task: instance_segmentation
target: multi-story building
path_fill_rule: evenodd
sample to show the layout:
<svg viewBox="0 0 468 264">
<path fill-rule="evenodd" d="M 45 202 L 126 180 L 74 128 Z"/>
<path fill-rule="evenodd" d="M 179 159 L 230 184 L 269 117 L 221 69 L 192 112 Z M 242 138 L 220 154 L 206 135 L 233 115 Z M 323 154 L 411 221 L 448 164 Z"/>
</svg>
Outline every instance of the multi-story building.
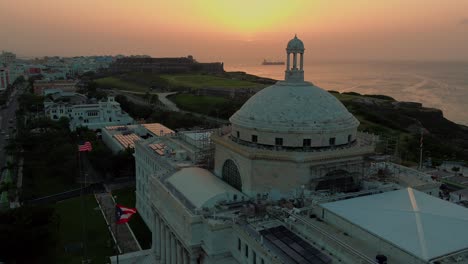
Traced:
<svg viewBox="0 0 468 264">
<path fill-rule="evenodd" d="M 371 165 L 367 156 L 374 154 L 375 136 L 358 132 L 359 121 L 332 95 L 304 79 L 304 44 L 296 37 L 288 43 L 285 80 L 264 89 L 252 97 L 230 119 L 232 126 L 211 132 L 211 136 L 174 134 L 135 141 L 136 181 L 136 200 L 139 213 L 151 231 L 153 244 L 151 249 L 121 256 L 120 263 L 247 263 L 251 264 L 280 263 L 447 263 L 468 259 L 468 210 L 431 195 L 436 185 L 429 175 L 389 164 Z M 411 188 L 413 184 L 427 194 Z M 396 175 L 391 169 L 398 170 Z"/>
<path fill-rule="evenodd" d="M 8 68 L 7 68 L 3 67 L 5 68 L 0 68 L 0 91 L 5 91 L 10 83 L 10 77 Z"/>
<path fill-rule="evenodd" d="M 64 101 L 59 100 L 53 101 L 47 100 L 44 104 L 44 110 L 46 115 L 53 120 L 58 120 L 63 117 L 70 119 L 70 129 L 74 130 L 78 127 L 87 127 L 94 130 L 103 128 L 108 126 L 125 125 L 129 125 L 134 123 L 134 120 L 125 112 L 120 108 L 120 104 L 114 100 L 114 97 L 108 97 L 108 98 L 95 103 L 73 103 L 68 100 Z"/>
<path fill-rule="evenodd" d="M 17 78 L 21 76 L 25 77 L 25 65 L 23 64 L 15 63 L 8 65 L 8 66 L 11 82 L 14 82 Z"/>
<path fill-rule="evenodd" d="M 57 80 L 53 81 L 45 80 L 35 80 L 33 86 L 33 90 L 36 95 L 44 95 L 44 92 L 49 89 L 59 89 L 65 92 L 76 92 L 77 88 L 77 85 L 78 81 L 74 80 Z"/>
<path fill-rule="evenodd" d="M 8 65 L 14 63 L 16 60 L 16 54 L 12 53 L 13 52 L 2 51 L 2 53 L 0 55 L 0 67 L 2 63 L 3 64 Z"/>
</svg>

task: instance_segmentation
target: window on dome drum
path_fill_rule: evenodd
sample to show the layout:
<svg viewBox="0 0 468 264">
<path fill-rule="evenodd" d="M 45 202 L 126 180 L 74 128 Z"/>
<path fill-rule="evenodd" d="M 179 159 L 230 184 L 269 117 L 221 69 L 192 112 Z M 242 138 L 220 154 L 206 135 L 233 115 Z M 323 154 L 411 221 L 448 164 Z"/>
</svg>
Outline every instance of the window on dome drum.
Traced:
<svg viewBox="0 0 468 264">
<path fill-rule="evenodd" d="M 335 140 L 336 140 L 334 137 L 329 139 L 329 144 L 330 146 L 334 146 L 335 144 Z"/>
<path fill-rule="evenodd" d="M 352 136 L 350 135 L 348 135 L 348 143 L 351 142 Z"/>
<path fill-rule="evenodd" d="M 311 139 L 303 139 L 303 146 L 306 147 L 310 147 L 311 145 Z"/>
<path fill-rule="evenodd" d="M 241 251 L 241 241 L 239 237 L 238 240 L 238 250 Z"/>
<path fill-rule="evenodd" d="M 257 135 L 252 135 L 252 142 L 256 143 L 258 138 Z"/>
<path fill-rule="evenodd" d="M 223 181 L 224 181 L 236 189 L 240 191 L 242 191 L 242 183 L 239 171 L 236 165 L 232 160 L 228 159 L 224 163 L 222 170 L 222 177 Z"/>
<path fill-rule="evenodd" d="M 275 145 L 278 146 L 282 146 L 283 144 L 283 138 L 275 138 Z"/>
<path fill-rule="evenodd" d="M 256 252 L 252 250 L 252 255 L 253 259 L 252 263 L 255 264 L 257 264 L 256 259 Z"/>
<path fill-rule="evenodd" d="M 249 256 L 249 251 L 247 243 L 245 246 L 245 257 L 248 258 Z"/>
<path fill-rule="evenodd" d="M 240 136 L 240 132 L 238 131 L 236 131 L 236 135 L 238 139 Z"/>
</svg>

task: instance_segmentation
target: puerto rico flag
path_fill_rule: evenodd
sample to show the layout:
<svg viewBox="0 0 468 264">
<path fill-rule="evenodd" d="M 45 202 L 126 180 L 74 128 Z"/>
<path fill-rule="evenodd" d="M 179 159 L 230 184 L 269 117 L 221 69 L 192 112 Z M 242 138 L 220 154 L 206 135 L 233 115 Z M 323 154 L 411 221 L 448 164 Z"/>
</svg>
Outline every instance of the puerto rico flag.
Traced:
<svg viewBox="0 0 468 264">
<path fill-rule="evenodd" d="M 116 206 L 116 223 L 119 224 L 127 223 L 130 220 L 131 216 L 137 212 L 136 208 L 130 208 L 122 206 L 118 204 Z"/>
<path fill-rule="evenodd" d="M 78 145 L 78 151 L 81 152 L 85 152 L 90 151 L 92 150 L 92 146 L 90 142 L 88 141 L 85 142 Z"/>
</svg>

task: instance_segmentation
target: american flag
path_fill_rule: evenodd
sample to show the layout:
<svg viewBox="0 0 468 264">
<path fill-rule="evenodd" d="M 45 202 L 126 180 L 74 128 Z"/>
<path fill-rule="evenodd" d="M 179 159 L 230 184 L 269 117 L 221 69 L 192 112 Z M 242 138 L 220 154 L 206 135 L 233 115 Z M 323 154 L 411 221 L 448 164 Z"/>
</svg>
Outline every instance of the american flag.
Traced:
<svg viewBox="0 0 468 264">
<path fill-rule="evenodd" d="M 78 145 L 78 150 L 79 152 L 90 151 L 92 150 L 92 146 L 90 142 L 88 141 L 87 141 L 83 143 Z"/>
<path fill-rule="evenodd" d="M 127 223 L 130 220 L 131 216 L 137 212 L 136 208 L 131 208 L 125 207 L 121 205 L 117 204 L 116 207 L 116 223 L 119 224 Z"/>
</svg>

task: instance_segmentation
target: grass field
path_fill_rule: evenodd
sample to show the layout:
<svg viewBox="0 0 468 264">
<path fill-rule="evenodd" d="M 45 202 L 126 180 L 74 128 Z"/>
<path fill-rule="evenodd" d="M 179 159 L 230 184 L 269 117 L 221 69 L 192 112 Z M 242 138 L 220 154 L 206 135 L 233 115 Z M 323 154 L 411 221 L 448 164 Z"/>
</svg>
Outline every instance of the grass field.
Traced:
<svg viewBox="0 0 468 264">
<path fill-rule="evenodd" d="M 151 248 L 151 232 L 148 228 L 139 214 L 138 213 L 133 216 L 129 222 L 131 228 L 142 248 L 143 249 L 147 249 Z M 135 188 L 127 188 L 119 190 L 113 192 L 113 195 L 116 195 L 118 203 L 124 206 L 133 207 L 136 205 Z"/>
<path fill-rule="evenodd" d="M 148 91 L 148 88 L 142 85 L 133 82 L 125 81 L 115 77 L 104 77 L 106 78 L 101 78 L 96 80 L 96 82 L 100 87 L 105 88 L 113 89 L 124 90 L 139 92 L 144 92 Z"/>
<path fill-rule="evenodd" d="M 164 74 L 159 76 L 167 80 L 171 86 L 180 86 L 194 88 L 210 87 L 219 88 L 249 88 L 262 86 L 263 85 L 252 82 L 240 80 L 224 78 L 211 75 L 193 74 Z"/>
<path fill-rule="evenodd" d="M 208 96 L 199 96 L 188 94 L 177 94 L 168 98 L 172 101 L 179 107 L 184 110 L 189 111 L 195 112 L 208 115 L 213 114 L 213 111 L 219 110 L 223 108 L 225 104 L 230 100 L 222 97 Z"/>
<path fill-rule="evenodd" d="M 82 205 L 80 197 L 59 202 L 55 205 L 56 211 L 60 218 L 59 239 L 59 245 L 57 249 L 56 260 L 54 263 L 81 263 L 82 257 L 80 248 L 78 248 L 82 240 L 82 220 L 81 211 Z M 88 256 L 92 261 L 92 263 L 106 263 L 109 256 L 114 255 L 113 247 L 113 241 L 107 227 L 106 223 L 93 195 L 86 195 L 84 201 L 85 215 Z M 75 248 L 72 252 L 66 252 L 64 247 Z"/>
</svg>

